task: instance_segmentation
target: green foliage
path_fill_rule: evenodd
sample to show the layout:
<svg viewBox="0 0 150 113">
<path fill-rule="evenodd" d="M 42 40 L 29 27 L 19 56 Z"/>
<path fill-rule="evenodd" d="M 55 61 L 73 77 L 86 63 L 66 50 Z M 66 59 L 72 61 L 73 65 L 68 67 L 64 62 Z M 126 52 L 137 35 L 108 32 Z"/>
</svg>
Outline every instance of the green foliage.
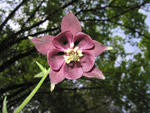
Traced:
<svg viewBox="0 0 150 113">
<path fill-rule="evenodd" d="M 7 97 L 5 97 L 3 102 L 3 106 L 2 113 L 8 113 L 7 110 L 6 101 Z"/>
<path fill-rule="evenodd" d="M 125 112 L 134 113 L 150 113 L 150 69 L 150 33 L 148 29 L 147 23 L 145 23 L 147 16 L 139 12 L 139 9 L 149 13 L 149 0 L 65 0 L 67 1 L 59 0 L 18 0 L 10 1 L 12 0 L 0 0 L 1 7 L 0 10 L 0 81 L 1 84 L 0 89 L 0 108 L 2 108 L 3 98 L 7 95 L 7 106 L 8 112 L 13 112 L 27 96 L 39 81 L 39 80 L 34 77 L 43 77 L 43 72 L 40 71 L 46 69 L 40 65 L 44 65 L 48 69 L 47 57 L 36 51 L 32 43 L 28 40 L 27 36 L 38 37 L 45 35 L 51 35 L 55 36 L 60 33 L 61 20 L 70 10 L 77 16 L 81 23 L 82 27 L 82 31 L 89 35 L 93 39 L 98 41 L 107 46 L 111 46 L 115 49 L 111 51 L 107 51 L 96 58 L 96 65 L 104 74 L 106 78 L 105 80 L 101 80 L 93 78 L 91 79 L 84 77 L 74 81 L 66 80 L 58 84 L 53 93 L 50 93 L 50 82 L 47 76 L 47 78 L 42 86 L 35 96 L 22 111 L 25 112 L 34 112 L 69 113 L 121 113 Z M 35 64 L 35 61 L 40 62 L 39 67 Z"/>
<path fill-rule="evenodd" d="M 44 73 L 45 72 L 41 72 L 39 73 L 34 76 L 35 78 L 39 78 L 43 77 Z"/>
<path fill-rule="evenodd" d="M 43 83 L 47 76 L 50 71 L 50 67 L 48 70 L 43 67 L 40 63 L 36 62 L 37 64 L 40 68 L 44 74 L 41 80 L 40 81 L 32 91 L 29 95 L 28 97 L 27 95 L 27 97 L 22 103 L 14 112 L 15 113 L 19 113 L 21 110 L 22 112 L 22 110 L 28 103 L 33 97 L 36 93 Z"/>
<path fill-rule="evenodd" d="M 41 70 L 41 72 L 35 75 L 36 76 L 33 76 L 38 78 L 39 77 L 43 77 L 45 74 L 47 70 L 46 71 L 46 67 L 45 69 L 41 64 L 36 61 L 36 63 L 39 67 Z"/>
</svg>

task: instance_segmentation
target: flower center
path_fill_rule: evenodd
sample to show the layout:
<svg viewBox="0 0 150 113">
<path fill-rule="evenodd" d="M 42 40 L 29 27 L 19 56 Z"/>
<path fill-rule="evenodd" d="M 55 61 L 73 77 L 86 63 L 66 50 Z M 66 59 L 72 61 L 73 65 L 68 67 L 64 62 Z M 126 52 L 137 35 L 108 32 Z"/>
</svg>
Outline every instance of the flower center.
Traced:
<svg viewBox="0 0 150 113">
<path fill-rule="evenodd" d="M 78 50 L 80 49 L 77 47 L 73 48 L 75 49 L 67 48 L 69 49 L 65 50 L 66 55 L 64 55 L 65 62 L 68 64 L 73 61 L 80 62 L 80 57 L 83 57 L 82 50 Z"/>
</svg>

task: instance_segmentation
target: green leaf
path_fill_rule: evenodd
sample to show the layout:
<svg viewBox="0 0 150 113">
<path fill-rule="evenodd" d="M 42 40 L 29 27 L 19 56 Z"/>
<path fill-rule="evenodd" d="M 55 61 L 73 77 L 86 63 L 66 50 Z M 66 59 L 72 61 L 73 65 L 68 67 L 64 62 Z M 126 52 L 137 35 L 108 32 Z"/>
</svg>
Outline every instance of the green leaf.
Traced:
<svg viewBox="0 0 150 113">
<path fill-rule="evenodd" d="M 5 96 L 3 103 L 3 106 L 2 113 L 8 113 L 7 110 L 6 101 L 7 97 Z"/>
<path fill-rule="evenodd" d="M 43 83 L 47 76 L 50 70 L 50 67 L 47 71 L 45 68 L 45 72 L 44 75 L 41 79 L 37 85 L 29 95 L 22 103 L 14 112 L 15 113 L 19 113 L 27 104 L 32 98 L 36 93 Z"/>
<path fill-rule="evenodd" d="M 46 72 L 46 70 L 40 63 L 36 61 L 36 63 L 43 72 Z"/>
<path fill-rule="evenodd" d="M 36 78 L 40 78 L 44 76 L 45 72 L 44 73 L 43 71 L 39 73 L 34 76 Z"/>
</svg>

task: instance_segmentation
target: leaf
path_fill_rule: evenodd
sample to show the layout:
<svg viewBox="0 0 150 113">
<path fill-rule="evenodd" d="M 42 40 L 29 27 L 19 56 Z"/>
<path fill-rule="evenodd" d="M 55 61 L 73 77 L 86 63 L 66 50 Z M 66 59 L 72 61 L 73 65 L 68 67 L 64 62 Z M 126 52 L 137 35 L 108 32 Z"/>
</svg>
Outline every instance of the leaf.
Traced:
<svg viewBox="0 0 150 113">
<path fill-rule="evenodd" d="M 44 76 L 45 72 L 44 73 L 43 71 L 39 73 L 34 76 L 36 78 L 40 78 Z"/>
<path fill-rule="evenodd" d="M 14 112 L 15 113 L 19 113 L 28 103 L 36 93 L 41 86 L 48 75 L 48 74 L 50 70 L 50 68 L 47 70 L 46 71 L 44 75 L 36 86 L 33 90 L 29 95 L 22 103 Z"/>
<path fill-rule="evenodd" d="M 3 106 L 2 113 L 8 113 L 7 110 L 6 101 L 7 97 L 5 96 L 3 103 Z"/>
<path fill-rule="evenodd" d="M 46 70 L 40 63 L 36 61 L 36 63 L 43 72 L 46 72 Z"/>
</svg>

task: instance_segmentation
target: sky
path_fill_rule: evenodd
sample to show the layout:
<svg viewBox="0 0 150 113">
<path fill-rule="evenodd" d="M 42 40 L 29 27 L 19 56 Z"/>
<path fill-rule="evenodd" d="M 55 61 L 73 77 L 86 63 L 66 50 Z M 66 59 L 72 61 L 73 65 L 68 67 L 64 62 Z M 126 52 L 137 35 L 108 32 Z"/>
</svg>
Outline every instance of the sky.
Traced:
<svg viewBox="0 0 150 113">
<path fill-rule="evenodd" d="M 132 46 L 128 43 L 127 42 L 124 46 L 126 53 L 134 53 L 134 54 L 126 57 L 126 61 L 131 60 L 129 59 L 133 59 L 133 55 L 139 52 L 140 52 L 140 49 L 138 47 L 134 46 Z M 148 31 L 150 32 L 150 11 L 148 12 L 144 11 L 146 10 L 141 9 L 140 8 L 138 12 L 143 14 L 147 16 L 146 20 L 145 18 L 145 23 L 148 27 Z M 114 37 L 117 35 L 123 37 L 125 40 L 126 36 L 124 33 L 124 31 L 119 28 L 115 28 L 117 29 L 114 29 L 113 36 Z M 118 61 L 119 63 L 122 59 L 119 55 L 116 62 L 116 66 L 120 66 L 119 65 Z M 134 39 L 135 42 L 140 42 L 141 39 Z"/>
</svg>

